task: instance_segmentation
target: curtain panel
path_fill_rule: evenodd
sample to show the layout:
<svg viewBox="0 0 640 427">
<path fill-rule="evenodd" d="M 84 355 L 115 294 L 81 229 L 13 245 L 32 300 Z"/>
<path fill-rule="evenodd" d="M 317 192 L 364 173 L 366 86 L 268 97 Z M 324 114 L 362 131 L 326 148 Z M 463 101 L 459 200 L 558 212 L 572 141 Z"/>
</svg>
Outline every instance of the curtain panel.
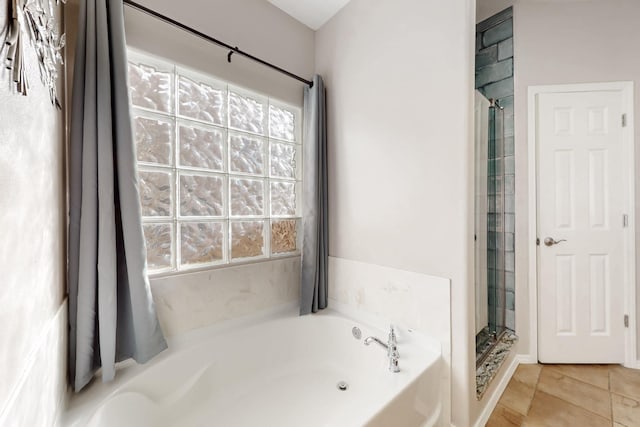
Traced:
<svg viewBox="0 0 640 427">
<path fill-rule="evenodd" d="M 69 157 L 69 234 L 68 257 L 69 325 L 69 372 L 72 385 L 77 392 L 91 381 L 96 370 L 102 367 L 102 377 L 105 382 L 115 377 L 115 362 L 131 358 L 143 364 L 167 347 L 156 314 L 146 272 L 146 255 L 138 193 L 135 151 L 131 124 L 127 78 L 127 64 L 122 0 L 82 0 L 80 6 L 73 84 Z"/>
<path fill-rule="evenodd" d="M 308 314 L 327 307 L 328 287 L 328 203 L 327 156 L 326 93 L 322 76 L 316 75 L 313 80 L 313 88 L 305 87 L 304 94 L 304 127 L 303 160 L 303 232 L 300 315 Z"/>
</svg>

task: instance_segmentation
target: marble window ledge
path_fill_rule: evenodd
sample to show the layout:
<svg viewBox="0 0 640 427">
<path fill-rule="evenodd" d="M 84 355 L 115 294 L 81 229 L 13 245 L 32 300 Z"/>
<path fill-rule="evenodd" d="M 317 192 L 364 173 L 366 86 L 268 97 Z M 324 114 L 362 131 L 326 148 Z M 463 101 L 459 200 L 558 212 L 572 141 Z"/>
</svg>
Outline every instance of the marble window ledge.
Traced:
<svg viewBox="0 0 640 427">
<path fill-rule="evenodd" d="M 477 400 L 481 400 L 486 390 L 504 362 L 511 349 L 518 340 L 518 337 L 512 333 L 508 332 L 502 336 L 502 337 L 483 362 L 481 366 L 477 367 L 476 372 L 476 396 Z"/>
</svg>

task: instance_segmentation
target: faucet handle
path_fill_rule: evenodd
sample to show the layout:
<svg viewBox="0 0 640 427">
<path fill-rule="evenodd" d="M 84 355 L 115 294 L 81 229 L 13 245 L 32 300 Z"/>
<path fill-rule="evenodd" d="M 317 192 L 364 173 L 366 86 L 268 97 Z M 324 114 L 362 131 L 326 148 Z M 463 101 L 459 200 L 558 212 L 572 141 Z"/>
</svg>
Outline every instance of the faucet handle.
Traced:
<svg viewBox="0 0 640 427">
<path fill-rule="evenodd" d="M 389 361 L 389 371 L 396 373 L 400 372 L 399 363 L 398 358 L 390 358 Z"/>
<path fill-rule="evenodd" d="M 396 337 L 396 331 L 392 324 L 390 327 L 389 325 L 389 338 L 387 341 L 387 345 L 389 349 L 389 354 L 391 354 L 391 347 L 395 348 L 398 343 L 398 341 Z"/>
<path fill-rule="evenodd" d="M 390 329 L 388 337 L 388 344 L 390 348 L 391 346 L 392 345 L 396 346 L 395 345 L 397 342 L 395 331 L 393 324 L 391 324 L 390 327 Z"/>
<path fill-rule="evenodd" d="M 391 359 L 399 359 L 400 355 L 396 345 L 394 342 L 393 344 L 389 345 L 388 350 L 388 357 Z"/>
</svg>

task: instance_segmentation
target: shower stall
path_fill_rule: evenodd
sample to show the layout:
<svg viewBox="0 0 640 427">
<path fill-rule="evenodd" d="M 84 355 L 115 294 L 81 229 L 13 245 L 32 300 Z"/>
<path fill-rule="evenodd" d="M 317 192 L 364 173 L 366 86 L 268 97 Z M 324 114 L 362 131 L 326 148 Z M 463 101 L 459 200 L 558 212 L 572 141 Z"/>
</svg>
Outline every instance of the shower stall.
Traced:
<svg viewBox="0 0 640 427">
<path fill-rule="evenodd" d="M 475 100 L 475 281 L 476 365 L 481 364 L 486 356 L 507 330 L 505 321 L 506 307 L 505 264 L 505 225 L 504 162 L 504 110 L 496 100 L 486 98 L 476 90 Z"/>
</svg>

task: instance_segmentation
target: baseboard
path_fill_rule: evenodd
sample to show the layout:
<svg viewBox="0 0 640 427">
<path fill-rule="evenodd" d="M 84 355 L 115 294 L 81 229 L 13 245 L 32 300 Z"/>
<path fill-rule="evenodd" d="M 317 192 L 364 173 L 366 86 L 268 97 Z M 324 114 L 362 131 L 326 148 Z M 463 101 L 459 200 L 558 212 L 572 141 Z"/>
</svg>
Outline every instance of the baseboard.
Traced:
<svg viewBox="0 0 640 427">
<path fill-rule="evenodd" d="M 538 360 L 536 355 L 526 354 L 520 354 L 516 356 L 520 364 L 537 364 Z"/>
<path fill-rule="evenodd" d="M 522 356 L 529 356 L 527 355 L 516 355 L 511 361 L 507 367 L 505 373 L 497 384 L 496 388 L 490 397 L 486 405 L 474 424 L 474 427 L 484 427 L 488 421 L 499 400 L 512 377 L 517 367 L 521 363 L 528 363 L 526 362 L 521 362 Z"/>
</svg>

